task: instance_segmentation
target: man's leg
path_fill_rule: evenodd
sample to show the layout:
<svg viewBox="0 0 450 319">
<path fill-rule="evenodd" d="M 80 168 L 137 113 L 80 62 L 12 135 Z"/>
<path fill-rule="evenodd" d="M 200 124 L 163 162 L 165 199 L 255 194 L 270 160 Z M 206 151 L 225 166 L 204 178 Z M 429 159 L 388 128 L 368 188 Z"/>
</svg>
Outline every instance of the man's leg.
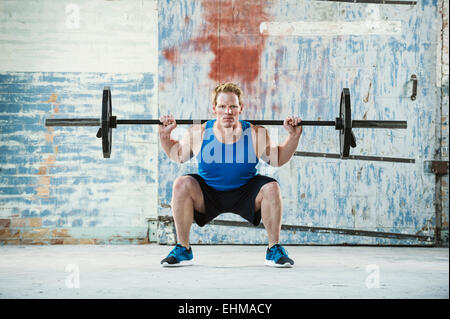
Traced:
<svg viewBox="0 0 450 319">
<path fill-rule="evenodd" d="M 273 267 L 291 267 L 294 265 L 294 261 L 290 259 L 286 250 L 279 244 L 282 218 L 282 201 L 280 188 L 277 182 L 270 182 L 261 187 L 255 201 L 255 211 L 261 209 L 261 216 L 268 235 L 269 247 L 267 250 L 266 255 L 265 265 Z"/>
<path fill-rule="evenodd" d="M 189 249 L 189 235 L 191 226 L 193 221 L 194 209 L 201 213 L 205 213 L 205 206 L 202 192 L 199 184 L 192 176 L 180 176 L 175 181 L 173 185 L 172 200 L 172 210 L 177 236 L 178 243 Z"/>
<path fill-rule="evenodd" d="M 268 234 L 269 248 L 273 245 L 279 243 L 281 227 L 282 215 L 282 200 L 280 188 L 278 182 L 271 182 L 262 186 L 256 198 L 255 203 L 255 211 L 261 210 L 261 214 L 262 220 Z"/>
</svg>

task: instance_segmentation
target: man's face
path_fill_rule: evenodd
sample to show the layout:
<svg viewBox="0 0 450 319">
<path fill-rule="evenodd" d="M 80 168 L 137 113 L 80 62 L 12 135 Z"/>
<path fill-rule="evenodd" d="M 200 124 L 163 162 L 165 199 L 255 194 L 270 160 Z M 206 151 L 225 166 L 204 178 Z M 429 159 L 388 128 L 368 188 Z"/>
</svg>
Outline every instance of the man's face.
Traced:
<svg viewBox="0 0 450 319">
<path fill-rule="evenodd" d="M 239 114 L 242 113 L 243 106 L 239 104 L 239 100 L 237 95 L 233 93 L 229 92 L 220 92 L 216 98 L 217 104 L 213 108 L 213 114 L 215 114 L 217 120 L 222 126 L 227 128 L 232 127 L 239 121 Z"/>
</svg>

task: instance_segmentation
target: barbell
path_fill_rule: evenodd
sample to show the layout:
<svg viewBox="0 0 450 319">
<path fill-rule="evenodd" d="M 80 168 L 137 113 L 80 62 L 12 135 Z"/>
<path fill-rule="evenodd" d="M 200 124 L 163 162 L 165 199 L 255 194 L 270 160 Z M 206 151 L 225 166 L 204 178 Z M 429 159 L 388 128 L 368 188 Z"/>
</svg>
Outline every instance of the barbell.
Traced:
<svg viewBox="0 0 450 319">
<path fill-rule="evenodd" d="M 362 120 L 352 120 L 351 113 L 351 109 L 350 92 L 348 88 L 344 88 L 341 94 L 339 108 L 339 116 L 333 121 L 303 121 L 298 125 L 307 126 L 333 126 L 338 131 L 340 147 L 340 159 L 348 159 L 350 155 L 350 147 L 356 147 L 356 139 L 352 130 L 354 128 L 371 128 L 394 129 L 407 129 L 407 121 Z M 102 139 L 103 158 L 110 158 L 112 146 L 112 129 L 117 127 L 117 125 L 158 125 L 163 124 L 157 119 L 117 119 L 117 117 L 112 115 L 112 100 L 110 87 L 103 87 L 102 108 L 101 118 L 64 118 L 46 119 L 45 126 L 50 127 L 60 126 L 99 127 L 97 137 Z M 284 120 L 245 120 L 253 125 L 283 125 Z M 181 125 L 190 124 L 197 124 L 206 122 L 209 120 L 195 120 L 177 119 L 176 123 Z"/>
</svg>

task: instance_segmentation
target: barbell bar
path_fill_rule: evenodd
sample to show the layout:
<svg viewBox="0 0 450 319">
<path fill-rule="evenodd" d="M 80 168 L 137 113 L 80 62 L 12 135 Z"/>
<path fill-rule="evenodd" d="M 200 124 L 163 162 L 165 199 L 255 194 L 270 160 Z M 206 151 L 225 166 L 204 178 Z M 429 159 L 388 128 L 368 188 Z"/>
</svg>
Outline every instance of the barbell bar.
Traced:
<svg viewBox="0 0 450 319">
<path fill-rule="evenodd" d="M 370 120 L 352 120 L 352 128 L 372 128 L 395 129 L 400 129 L 407 128 L 407 121 L 392 121 Z M 97 127 L 101 127 L 101 119 L 90 118 L 64 119 L 46 119 L 46 126 L 49 127 L 56 126 Z M 115 119 L 113 125 L 157 125 L 162 124 L 159 120 L 151 119 L 124 119 L 126 120 Z M 263 125 L 274 126 L 283 125 L 283 120 L 244 120 L 254 125 Z M 336 121 L 303 121 L 298 125 L 307 126 L 336 126 Z M 176 120 L 177 125 L 202 124 L 208 121 L 207 119 L 193 120 L 189 119 L 185 120 L 178 119 Z"/>
<path fill-rule="evenodd" d="M 344 88 L 341 94 L 341 98 L 339 108 L 339 116 L 333 121 L 314 121 L 302 120 L 299 125 L 306 126 L 327 126 L 334 127 L 339 131 L 340 155 L 340 159 L 348 159 L 350 155 L 350 147 L 356 147 L 356 139 L 351 128 L 397 129 L 407 129 L 407 121 L 364 120 L 351 120 L 351 109 L 350 92 L 348 88 Z M 112 129 L 117 127 L 117 125 L 156 125 L 163 124 L 157 119 L 119 119 L 112 115 L 112 100 L 110 87 L 104 87 L 102 101 L 102 113 L 101 118 L 64 118 L 46 119 L 45 126 L 50 127 L 68 126 L 77 127 L 99 127 L 97 134 L 97 138 L 102 138 L 103 158 L 110 158 L 112 146 Z M 283 125 L 284 120 L 245 120 L 254 125 Z M 185 125 L 202 124 L 209 120 L 176 119 L 177 125 Z"/>
</svg>

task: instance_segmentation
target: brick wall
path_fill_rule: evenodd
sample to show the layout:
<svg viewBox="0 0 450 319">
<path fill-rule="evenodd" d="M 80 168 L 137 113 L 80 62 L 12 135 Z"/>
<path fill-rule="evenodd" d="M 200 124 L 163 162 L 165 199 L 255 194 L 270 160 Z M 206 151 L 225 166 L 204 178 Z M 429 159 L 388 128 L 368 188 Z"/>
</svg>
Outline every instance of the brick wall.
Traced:
<svg viewBox="0 0 450 319">
<path fill-rule="evenodd" d="M 148 239 L 147 218 L 156 216 L 158 143 L 154 129 L 149 127 L 120 127 L 114 130 L 112 157 L 103 160 L 100 140 L 96 138 L 97 128 L 57 128 L 43 126 L 45 119 L 55 117 L 100 117 L 103 86 L 111 86 L 113 111 L 119 118 L 154 117 L 158 114 L 157 103 L 158 80 L 156 76 L 157 64 L 157 1 L 64 1 L 54 0 L 38 1 L 26 0 L 21 2 L 5 0 L 0 2 L 0 170 L 0 244 L 60 244 L 145 243 Z"/>
</svg>

